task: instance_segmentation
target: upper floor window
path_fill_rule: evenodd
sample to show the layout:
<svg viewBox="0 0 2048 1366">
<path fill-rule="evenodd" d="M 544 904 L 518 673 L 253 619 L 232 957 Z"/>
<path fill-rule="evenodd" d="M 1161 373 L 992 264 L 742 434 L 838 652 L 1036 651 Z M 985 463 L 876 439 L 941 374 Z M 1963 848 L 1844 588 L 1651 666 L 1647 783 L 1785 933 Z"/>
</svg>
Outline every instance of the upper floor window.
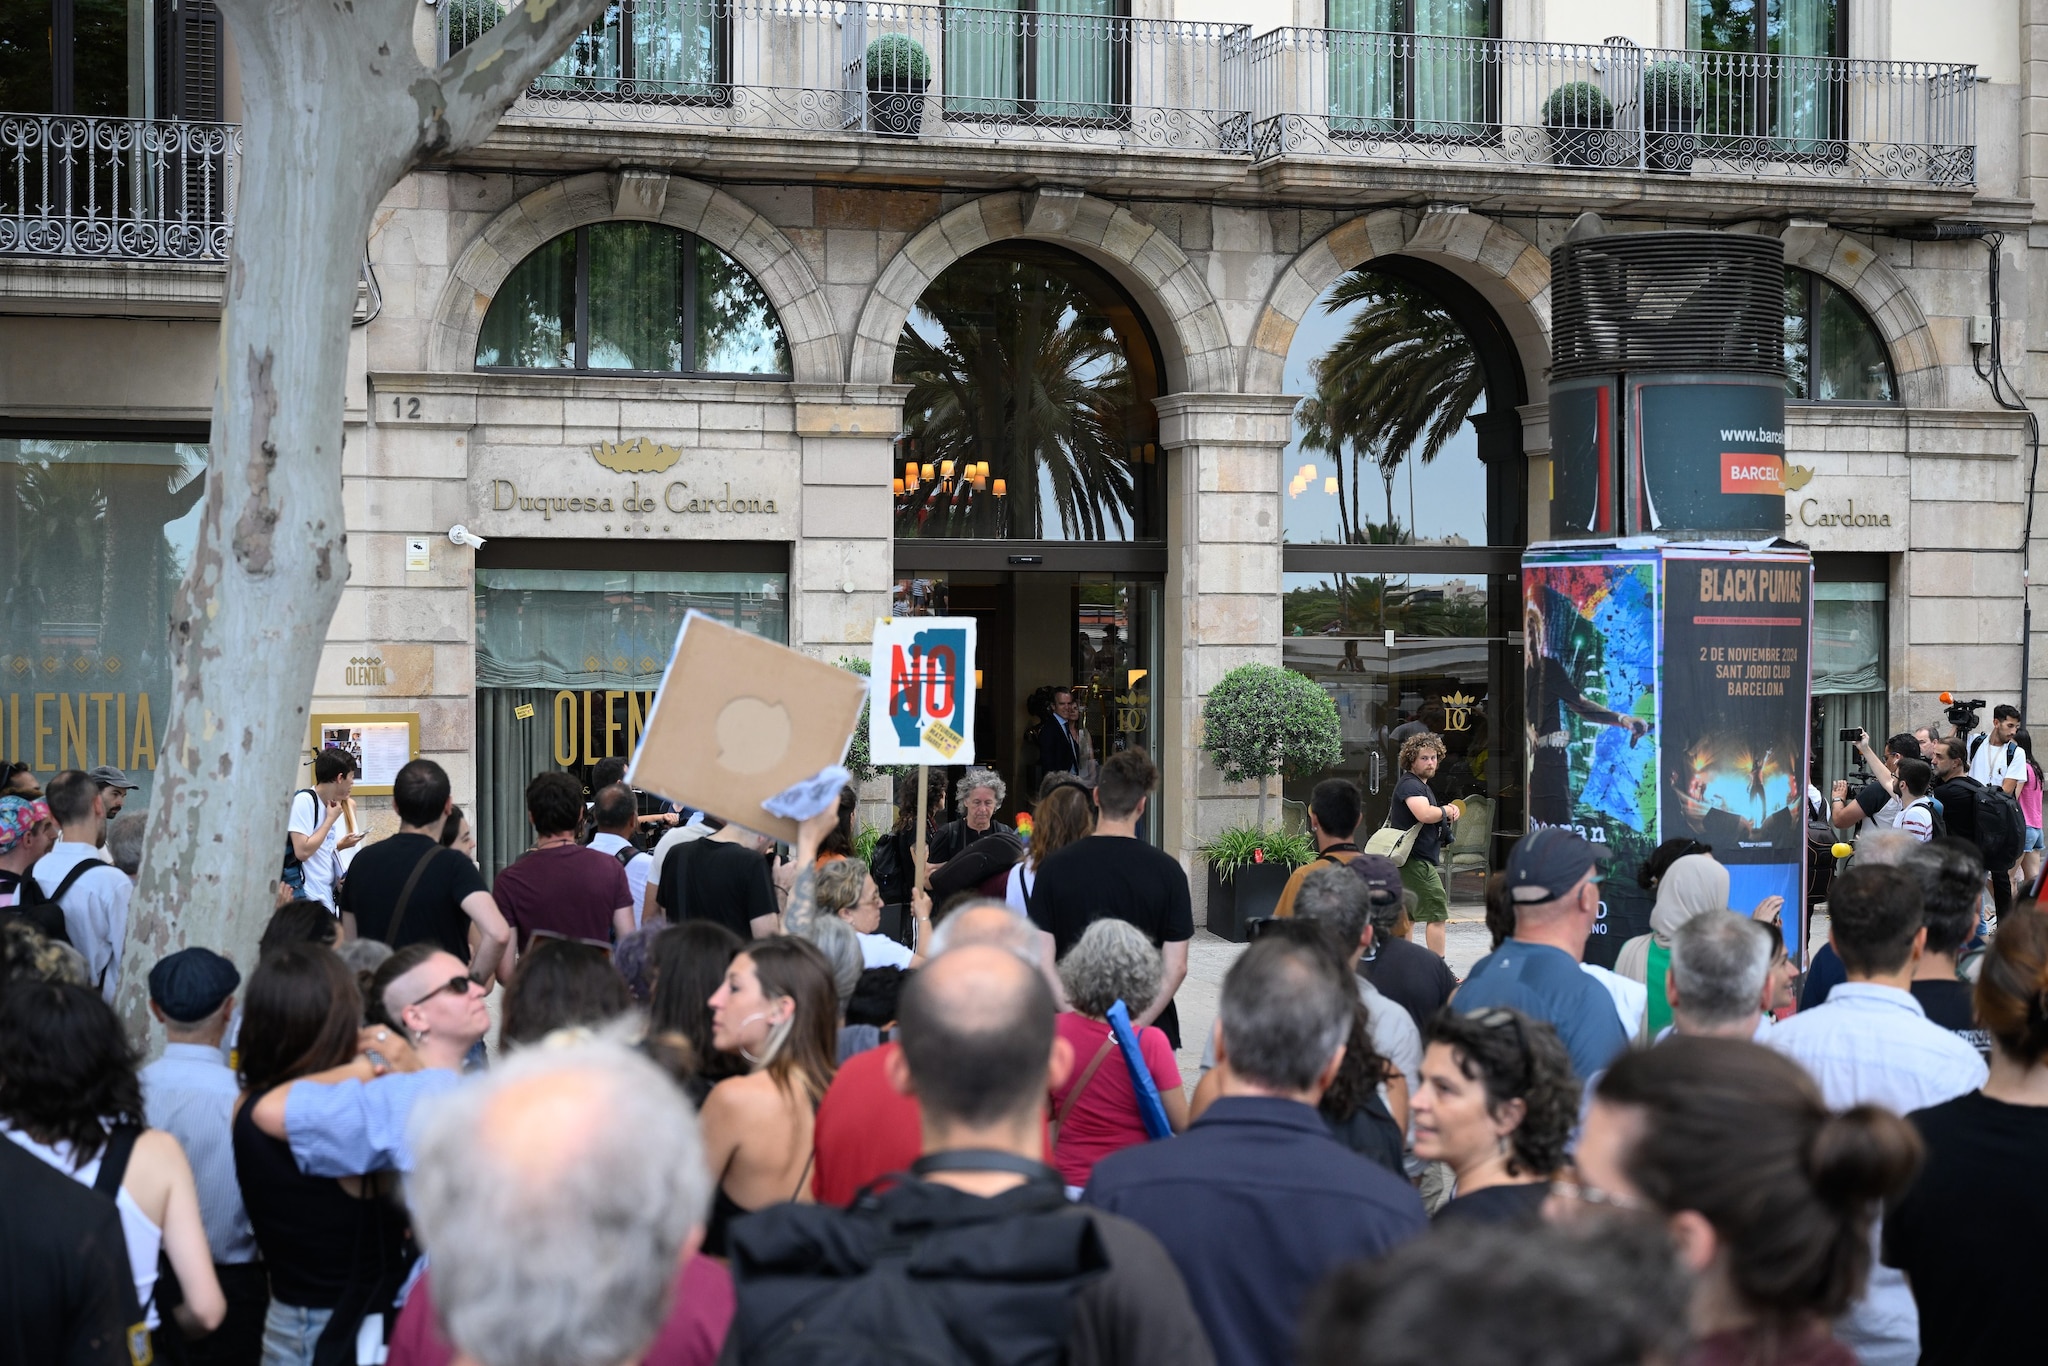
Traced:
<svg viewBox="0 0 2048 1366">
<path fill-rule="evenodd" d="M 141 0 L 0 0 L 0 112 L 217 121 L 223 118 L 220 81 L 221 21 L 212 0 L 155 1 Z"/>
<path fill-rule="evenodd" d="M 680 230 L 644 222 L 606 222 L 575 229 L 544 244 L 512 270 L 491 304 L 479 337 L 476 360 L 478 368 L 788 377 L 792 367 L 783 329 L 763 290 L 747 271 L 711 244 Z"/>
<path fill-rule="evenodd" d="M 1824 402 L 1897 402 L 1896 384 L 1884 342 L 1869 316 L 1847 292 L 1817 274 L 1793 266 L 1784 270 L 1784 352 L 1788 399 Z"/>
</svg>

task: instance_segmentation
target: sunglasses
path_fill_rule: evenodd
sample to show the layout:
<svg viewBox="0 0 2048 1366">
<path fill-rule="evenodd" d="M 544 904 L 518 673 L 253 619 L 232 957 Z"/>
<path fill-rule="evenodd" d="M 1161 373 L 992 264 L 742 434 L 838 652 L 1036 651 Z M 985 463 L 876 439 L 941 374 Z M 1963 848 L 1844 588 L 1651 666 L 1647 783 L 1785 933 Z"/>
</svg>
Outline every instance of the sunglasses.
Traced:
<svg viewBox="0 0 2048 1366">
<path fill-rule="evenodd" d="M 471 987 L 480 987 L 481 983 L 474 977 L 468 974 L 463 974 L 452 978 L 416 999 L 407 1009 L 422 1006 L 434 998 L 444 993 L 454 993 L 465 996 Z"/>
</svg>

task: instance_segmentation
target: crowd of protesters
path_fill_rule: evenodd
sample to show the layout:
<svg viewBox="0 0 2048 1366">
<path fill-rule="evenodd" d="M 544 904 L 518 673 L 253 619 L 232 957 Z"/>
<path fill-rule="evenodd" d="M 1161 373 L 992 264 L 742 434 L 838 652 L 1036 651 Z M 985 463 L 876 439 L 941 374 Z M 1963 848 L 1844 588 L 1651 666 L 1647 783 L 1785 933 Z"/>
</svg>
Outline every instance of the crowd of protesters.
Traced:
<svg viewBox="0 0 2048 1366">
<path fill-rule="evenodd" d="M 1003 778 L 971 768 L 951 793 L 956 819 L 902 791 L 893 830 L 857 842 L 851 791 L 778 855 L 766 838 L 699 813 L 647 813 L 615 767 L 587 795 L 572 774 L 540 773 L 526 791 L 532 847 L 488 881 L 441 767 L 415 759 L 393 783 L 397 833 L 366 841 L 354 810 L 350 756 L 329 750 L 292 803 L 276 906 L 249 959 L 220 944 L 165 954 L 145 974 L 163 1049 L 148 1065 L 114 1011 L 134 865 L 108 827 L 132 784 L 115 769 L 65 773 L 0 795 L 0 1335 L 0 1362 L 538 1366 L 904 1361 L 1363 1366 L 1449 1363 L 1934 1366 L 2025 1359 L 2035 1338 L 2029 1290 L 2048 1270 L 2048 915 L 2022 894 L 1991 923 L 1978 847 L 1911 817 L 1928 782 L 1901 749 L 1902 786 L 1836 804 L 1844 829 L 1893 804 L 1908 817 L 1868 831 L 1828 894 L 1829 935 L 1800 992 L 1776 902 L 1731 908 L 1729 873 L 1702 844 L 1672 841 L 1643 870 L 1656 910 L 1610 972 L 1582 961 L 1601 908 L 1599 850 L 1552 826 L 1519 839 L 1487 886 L 1493 949 L 1459 980 L 1441 956 L 1442 877 L 1360 849 L 1361 794 L 1332 779 L 1308 803 L 1317 852 L 1229 968 L 1206 1036 L 1185 1038 L 1175 1005 L 1194 932 L 1186 872 L 1141 836 L 1158 773 L 1134 750 L 1049 773 L 1019 830 L 1002 821 Z M 1402 746 L 1428 848 L 1458 809 L 1426 795 L 1432 735 Z"/>
</svg>

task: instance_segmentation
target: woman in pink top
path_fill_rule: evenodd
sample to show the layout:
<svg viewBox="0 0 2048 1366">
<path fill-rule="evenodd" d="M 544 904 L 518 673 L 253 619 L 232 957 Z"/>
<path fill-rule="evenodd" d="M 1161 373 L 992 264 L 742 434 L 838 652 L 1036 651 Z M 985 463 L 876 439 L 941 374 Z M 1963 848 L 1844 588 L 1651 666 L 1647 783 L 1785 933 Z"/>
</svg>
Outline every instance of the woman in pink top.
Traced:
<svg viewBox="0 0 2048 1366">
<path fill-rule="evenodd" d="M 2043 815 L 2043 774 L 2033 749 L 2030 734 L 2023 728 L 2015 732 L 2015 740 L 2025 761 L 2017 797 L 2026 829 L 2021 866 L 2025 886 L 2030 886 L 2040 874 L 2044 852 Z"/>
<path fill-rule="evenodd" d="M 1057 1017 L 1057 1030 L 1073 1050 L 1073 1067 L 1064 1083 L 1052 1091 L 1053 1161 L 1067 1186 L 1076 1191 L 1085 1186 L 1097 1160 L 1148 1139 L 1128 1068 L 1117 1050 L 1106 1016 L 1120 998 L 1134 1018 L 1145 1012 L 1158 992 L 1163 970 L 1162 955 L 1141 930 L 1125 921 L 1107 918 L 1093 922 L 1057 966 L 1070 1011 Z M 1176 1133 L 1187 1127 L 1187 1104 L 1173 1051 L 1161 1029 L 1149 1026 L 1138 1032 L 1144 1064 L 1160 1093 L 1172 1128 Z"/>
</svg>

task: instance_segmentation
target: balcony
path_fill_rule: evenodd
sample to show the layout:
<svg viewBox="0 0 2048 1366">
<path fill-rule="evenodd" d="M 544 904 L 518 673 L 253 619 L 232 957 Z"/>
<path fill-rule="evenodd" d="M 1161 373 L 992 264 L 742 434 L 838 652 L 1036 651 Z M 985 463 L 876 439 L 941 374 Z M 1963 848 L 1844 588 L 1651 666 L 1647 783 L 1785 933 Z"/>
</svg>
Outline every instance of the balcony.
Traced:
<svg viewBox="0 0 2048 1366">
<path fill-rule="evenodd" d="M 1230 96 L 1234 58 L 1250 29 L 1241 25 L 1124 18 L 1106 14 L 820 0 L 618 0 L 513 106 L 514 116 L 599 122 L 641 121 L 671 128 L 909 140 L 1051 145 L 1240 154 L 1248 152 L 1248 106 Z M 439 7 L 442 52 L 459 49 L 497 21 L 496 0 L 454 0 Z"/>
<path fill-rule="evenodd" d="M 60 257 L 217 263 L 227 259 L 234 213 L 240 144 L 240 128 L 227 124 L 53 115 L 0 114 L 0 256 Z"/>
<path fill-rule="evenodd" d="M 1280 27 L 1248 41 L 1241 60 L 1252 113 L 1253 160 L 1318 157 L 1442 165 L 1549 167 L 1966 189 L 1975 184 L 1975 67 L 1949 64 L 1646 49 L 1622 39 L 1590 45 Z"/>
</svg>

